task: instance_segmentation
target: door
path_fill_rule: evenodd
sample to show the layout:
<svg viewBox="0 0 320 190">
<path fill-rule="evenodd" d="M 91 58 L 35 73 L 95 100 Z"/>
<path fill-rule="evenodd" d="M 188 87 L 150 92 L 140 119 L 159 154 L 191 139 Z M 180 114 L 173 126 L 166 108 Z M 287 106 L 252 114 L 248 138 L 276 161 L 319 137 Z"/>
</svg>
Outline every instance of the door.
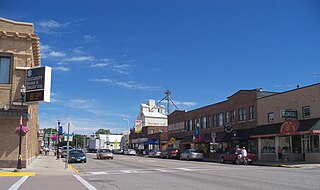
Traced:
<svg viewBox="0 0 320 190">
<path fill-rule="evenodd" d="M 303 139 L 302 140 L 302 148 L 303 158 L 305 161 L 305 154 L 309 152 L 311 152 L 311 144 L 310 137 L 309 135 L 305 135 Z"/>
</svg>

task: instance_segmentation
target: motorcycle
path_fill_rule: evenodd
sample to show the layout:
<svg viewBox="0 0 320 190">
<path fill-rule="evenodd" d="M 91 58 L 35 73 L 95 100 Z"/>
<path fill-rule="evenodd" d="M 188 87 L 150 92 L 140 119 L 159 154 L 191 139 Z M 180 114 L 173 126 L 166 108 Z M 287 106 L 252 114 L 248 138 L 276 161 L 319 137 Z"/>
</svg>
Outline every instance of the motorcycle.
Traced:
<svg viewBox="0 0 320 190">
<path fill-rule="evenodd" d="M 240 164 L 247 165 L 249 164 L 249 161 L 247 157 L 243 157 L 239 156 L 238 157 L 235 162 L 237 165 L 242 165 Z"/>
</svg>

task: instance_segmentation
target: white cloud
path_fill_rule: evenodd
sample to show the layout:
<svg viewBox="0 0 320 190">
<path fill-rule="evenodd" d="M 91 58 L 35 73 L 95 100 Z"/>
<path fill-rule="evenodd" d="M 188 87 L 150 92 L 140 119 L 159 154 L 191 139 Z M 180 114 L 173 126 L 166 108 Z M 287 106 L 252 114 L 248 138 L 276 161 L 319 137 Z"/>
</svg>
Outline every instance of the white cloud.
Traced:
<svg viewBox="0 0 320 190">
<path fill-rule="evenodd" d="M 49 53 L 50 56 L 55 57 L 64 57 L 66 54 L 62 52 L 53 51 Z"/>
<path fill-rule="evenodd" d="M 106 67 L 110 65 L 110 63 L 99 63 L 95 64 L 92 64 L 89 66 L 94 68 L 96 68 L 94 67 L 101 68 Z"/>
<path fill-rule="evenodd" d="M 109 85 L 113 85 L 122 87 L 128 89 L 138 90 L 149 91 L 157 91 L 162 89 L 161 87 L 153 86 L 146 86 L 140 83 L 134 82 L 125 82 L 117 81 L 109 79 L 92 79 L 89 81 L 96 82 L 101 82 L 105 83 Z"/>
<path fill-rule="evenodd" d="M 74 57 L 62 60 L 65 62 L 74 62 L 89 61 L 94 61 L 95 59 L 94 57 L 90 56 L 76 56 L 78 57 Z"/>
<path fill-rule="evenodd" d="M 65 72 L 70 71 L 70 68 L 65 67 L 61 66 L 57 66 L 59 67 L 52 67 L 53 70 L 60 71 L 64 71 Z"/>
<path fill-rule="evenodd" d="M 129 74 L 129 72 L 127 71 L 130 67 L 130 65 L 126 64 L 121 64 L 117 65 L 114 65 L 112 68 L 112 70 L 117 72 L 121 74 Z"/>
<path fill-rule="evenodd" d="M 195 102 L 187 102 L 173 101 L 177 106 L 194 106 L 198 104 Z"/>
<path fill-rule="evenodd" d="M 84 38 L 87 40 L 92 40 L 94 37 L 90 35 L 86 34 L 88 35 L 84 35 Z"/>
<path fill-rule="evenodd" d="M 64 27 L 65 27 L 69 24 L 67 23 L 60 23 L 54 20 L 44 20 L 46 21 L 41 21 L 37 23 L 36 22 L 35 29 L 36 27 L 36 32 L 40 33 L 51 34 L 57 34 L 62 33 L 57 30 Z"/>
</svg>

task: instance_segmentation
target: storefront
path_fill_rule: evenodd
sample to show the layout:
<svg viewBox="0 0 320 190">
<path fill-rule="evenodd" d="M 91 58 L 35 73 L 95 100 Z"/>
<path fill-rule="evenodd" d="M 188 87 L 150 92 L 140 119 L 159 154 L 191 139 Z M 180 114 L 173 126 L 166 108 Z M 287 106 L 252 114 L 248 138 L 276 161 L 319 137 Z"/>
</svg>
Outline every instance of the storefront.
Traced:
<svg viewBox="0 0 320 190">
<path fill-rule="evenodd" d="M 258 139 L 258 160 L 264 160 L 277 161 L 279 160 L 278 153 L 277 149 L 281 146 L 283 153 L 282 161 L 301 161 L 316 162 L 320 162 L 320 147 L 319 143 L 320 139 L 320 118 L 315 119 L 301 120 L 286 120 L 286 122 L 269 125 L 258 126 L 255 131 L 252 137 Z"/>
</svg>

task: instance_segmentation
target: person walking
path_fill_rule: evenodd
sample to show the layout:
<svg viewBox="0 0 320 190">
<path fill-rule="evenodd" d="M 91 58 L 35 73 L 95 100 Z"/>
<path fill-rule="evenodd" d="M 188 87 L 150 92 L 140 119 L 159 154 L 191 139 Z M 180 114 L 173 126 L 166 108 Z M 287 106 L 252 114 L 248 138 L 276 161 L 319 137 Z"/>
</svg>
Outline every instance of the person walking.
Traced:
<svg viewBox="0 0 320 190">
<path fill-rule="evenodd" d="M 282 157 L 283 149 L 279 146 L 277 150 L 279 161 L 282 161 Z"/>
</svg>

